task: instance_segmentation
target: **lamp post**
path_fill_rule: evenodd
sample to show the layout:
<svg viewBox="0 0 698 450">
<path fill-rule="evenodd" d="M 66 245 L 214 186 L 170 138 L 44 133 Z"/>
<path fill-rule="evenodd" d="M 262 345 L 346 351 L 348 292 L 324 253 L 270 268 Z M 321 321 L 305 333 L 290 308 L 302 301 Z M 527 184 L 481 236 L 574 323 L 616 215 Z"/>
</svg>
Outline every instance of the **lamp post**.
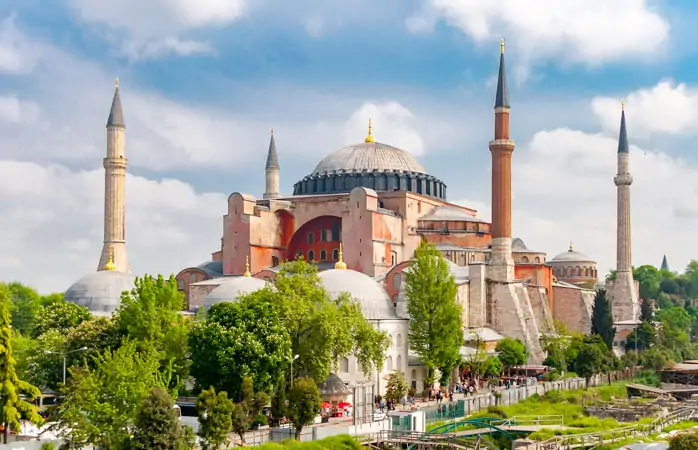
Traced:
<svg viewBox="0 0 698 450">
<path fill-rule="evenodd" d="M 290 358 L 290 387 L 293 388 L 293 362 L 300 357 L 299 356 L 297 353 L 296 356 L 295 354 L 291 360 Z"/>
<path fill-rule="evenodd" d="M 63 384 L 65 387 L 66 379 L 66 371 L 67 355 L 69 354 L 87 350 L 89 349 L 86 347 L 81 347 L 81 348 L 74 350 L 66 352 L 55 352 L 47 350 L 43 352 L 46 354 L 58 354 L 62 355 L 63 359 L 63 370 L 62 374 Z"/>
</svg>

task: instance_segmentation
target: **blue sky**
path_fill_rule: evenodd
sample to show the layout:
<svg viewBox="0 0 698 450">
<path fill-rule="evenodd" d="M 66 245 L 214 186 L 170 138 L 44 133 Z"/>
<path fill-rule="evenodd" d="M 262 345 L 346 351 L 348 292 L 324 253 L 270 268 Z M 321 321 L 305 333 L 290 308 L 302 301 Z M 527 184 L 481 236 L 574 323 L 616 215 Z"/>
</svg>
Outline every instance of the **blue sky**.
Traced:
<svg viewBox="0 0 698 450">
<path fill-rule="evenodd" d="M 612 182 L 621 97 L 627 99 L 628 126 L 632 145 L 634 262 L 659 264 L 665 251 L 676 270 L 698 255 L 689 245 L 698 215 L 698 158 L 692 148 L 698 128 L 698 81 L 695 22 L 698 6 L 687 1 L 597 0 L 532 0 L 524 4 L 513 0 L 404 0 L 358 1 L 199 0 L 196 7 L 186 0 L 70 0 L 0 2 L 0 175 L 0 232 L 12 238 L 0 243 L 0 267 L 9 277 L 31 283 L 43 290 L 61 290 L 97 264 L 101 239 L 101 159 L 104 153 L 104 127 L 116 75 L 120 78 L 127 125 L 127 151 L 130 167 L 128 215 L 129 252 L 135 272 L 172 272 L 207 259 L 219 243 L 226 196 L 237 190 L 262 196 L 264 160 L 271 126 L 276 132 L 284 193 L 331 150 L 363 140 L 367 119 L 373 116 L 377 140 L 412 151 L 429 171 L 448 183 L 450 201 L 477 208 L 489 218 L 489 140 L 492 134 L 492 107 L 500 37 L 506 36 L 514 140 L 514 231 L 530 246 L 554 256 L 574 241 L 576 248 L 599 261 L 601 272 L 613 267 L 615 255 L 615 190 Z"/>
</svg>

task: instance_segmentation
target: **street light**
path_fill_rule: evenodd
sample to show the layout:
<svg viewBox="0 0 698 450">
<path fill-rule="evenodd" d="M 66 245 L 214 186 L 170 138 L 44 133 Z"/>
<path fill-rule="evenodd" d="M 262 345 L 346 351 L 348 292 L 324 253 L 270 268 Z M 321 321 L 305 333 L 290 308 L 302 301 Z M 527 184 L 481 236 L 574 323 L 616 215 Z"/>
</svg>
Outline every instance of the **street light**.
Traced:
<svg viewBox="0 0 698 450">
<path fill-rule="evenodd" d="M 89 349 L 86 347 L 82 347 L 75 350 L 70 351 L 66 352 L 55 352 L 47 350 L 44 351 L 45 354 L 58 354 L 62 355 L 63 359 L 63 384 L 65 387 L 66 379 L 66 365 L 67 355 L 69 354 L 87 350 Z"/>
<path fill-rule="evenodd" d="M 292 389 L 293 387 L 293 362 L 300 357 L 299 356 L 297 353 L 291 360 L 290 358 L 290 378 L 291 376 L 290 385 Z"/>
</svg>

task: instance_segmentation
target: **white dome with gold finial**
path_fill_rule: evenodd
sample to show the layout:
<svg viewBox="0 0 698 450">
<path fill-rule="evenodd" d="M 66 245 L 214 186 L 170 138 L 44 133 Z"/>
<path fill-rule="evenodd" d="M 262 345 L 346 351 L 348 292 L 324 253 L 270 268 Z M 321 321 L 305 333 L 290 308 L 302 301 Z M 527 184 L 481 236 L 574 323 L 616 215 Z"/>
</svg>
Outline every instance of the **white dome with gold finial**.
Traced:
<svg viewBox="0 0 698 450">
<path fill-rule="evenodd" d="M 64 296 L 65 301 L 86 307 L 93 315 L 109 315 L 118 309 L 121 303 L 121 297 L 123 293 L 131 291 L 135 286 L 135 277 L 127 273 L 115 270 L 115 266 L 111 257 L 105 266 L 105 270 L 100 271 L 86 275 L 74 283 L 65 291 Z"/>
</svg>

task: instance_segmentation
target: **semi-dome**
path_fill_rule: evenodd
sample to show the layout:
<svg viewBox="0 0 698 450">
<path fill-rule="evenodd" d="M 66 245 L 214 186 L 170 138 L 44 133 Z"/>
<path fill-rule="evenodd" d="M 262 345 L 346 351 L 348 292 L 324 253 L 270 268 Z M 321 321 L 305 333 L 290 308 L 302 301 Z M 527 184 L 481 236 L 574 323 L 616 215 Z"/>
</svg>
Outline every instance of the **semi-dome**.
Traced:
<svg viewBox="0 0 698 450">
<path fill-rule="evenodd" d="M 554 264 L 555 263 L 585 262 L 589 262 L 594 263 L 596 262 L 588 256 L 574 250 L 571 244 L 567 252 L 565 252 L 557 255 L 552 259 L 547 262 Z"/>
<path fill-rule="evenodd" d="M 294 195 L 309 195 L 347 193 L 357 187 L 363 187 L 378 191 L 406 191 L 446 200 L 446 185 L 435 177 L 428 174 L 424 167 L 407 151 L 386 144 L 375 142 L 372 133 L 372 128 L 369 122 L 369 133 L 364 142 L 348 146 L 335 150 L 320 161 L 312 172 L 294 185 Z"/>
<path fill-rule="evenodd" d="M 314 175 L 337 172 L 384 172 L 401 171 L 427 174 L 426 171 L 409 152 L 386 144 L 374 142 L 366 142 L 352 145 L 335 150 L 319 162 L 312 173 Z"/>
<path fill-rule="evenodd" d="M 345 292 L 356 301 L 358 302 L 365 317 L 370 320 L 390 319 L 394 319 L 398 318 L 393 305 L 388 295 L 382 286 L 372 278 L 360 272 L 347 269 L 333 269 L 320 272 L 318 275 L 327 292 L 334 297 L 338 296 Z"/>
<path fill-rule="evenodd" d="M 121 304 L 121 296 L 124 291 L 131 291 L 135 285 L 135 277 L 127 273 L 114 270 L 104 270 L 86 275 L 74 283 L 64 294 L 64 299 L 69 302 L 85 307 L 92 313 L 98 315 L 108 315 L 114 312 Z"/>
<path fill-rule="evenodd" d="M 207 309 L 213 305 L 219 303 L 236 301 L 240 296 L 251 293 L 265 287 L 267 281 L 249 276 L 236 276 L 234 277 L 225 277 L 220 284 L 209 293 L 204 299 L 203 306 Z"/>
</svg>

